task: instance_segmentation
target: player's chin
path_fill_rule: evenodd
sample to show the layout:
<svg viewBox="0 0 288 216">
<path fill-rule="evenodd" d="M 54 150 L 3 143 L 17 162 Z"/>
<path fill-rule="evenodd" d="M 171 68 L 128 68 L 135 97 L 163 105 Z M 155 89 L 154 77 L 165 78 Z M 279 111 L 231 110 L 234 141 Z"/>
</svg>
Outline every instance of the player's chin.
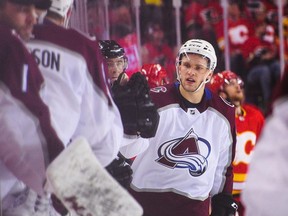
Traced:
<svg viewBox="0 0 288 216">
<path fill-rule="evenodd" d="M 192 81 L 186 81 L 182 84 L 188 89 L 193 90 L 197 88 L 198 86 L 198 84 L 196 82 Z"/>
<path fill-rule="evenodd" d="M 194 85 L 192 86 L 190 85 L 185 85 L 184 88 L 187 92 L 193 92 L 198 88 Z"/>
</svg>

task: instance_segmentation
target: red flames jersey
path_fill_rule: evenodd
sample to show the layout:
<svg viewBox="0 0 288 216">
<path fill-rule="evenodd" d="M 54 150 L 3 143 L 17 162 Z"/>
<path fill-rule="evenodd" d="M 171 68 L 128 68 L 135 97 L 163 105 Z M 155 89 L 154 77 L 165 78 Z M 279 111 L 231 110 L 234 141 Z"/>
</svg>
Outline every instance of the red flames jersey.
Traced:
<svg viewBox="0 0 288 216">
<path fill-rule="evenodd" d="M 233 194 L 239 194 L 243 188 L 246 177 L 248 166 L 250 162 L 252 154 L 256 141 L 259 136 L 264 123 L 264 117 L 260 110 L 252 105 L 244 104 L 242 107 L 244 114 L 243 116 L 236 116 L 236 126 L 237 136 L 236 151 L 234 160 L 233 164 L 234 168 L 234 177 L 233 190 Z"/>
<path fill-rule="evenodd" d="M 251 26 L 251 22 L 247 19 L 242 18 L 236 21 L 233 21 L 229 20 L 228 23 L 228 36 L 229 40 L 230 50 L 232 52 L 236 50 L 242 50 L 242 45 L 247 41 L 249 37 L 253 35 L 253 27 Z M 217 38 L 218 44 L 221 49 L 224 49 L 225 44 L 224 43 L 224 24 L 223 22 L 219 22 L 215 27 Z"/>
</svg>

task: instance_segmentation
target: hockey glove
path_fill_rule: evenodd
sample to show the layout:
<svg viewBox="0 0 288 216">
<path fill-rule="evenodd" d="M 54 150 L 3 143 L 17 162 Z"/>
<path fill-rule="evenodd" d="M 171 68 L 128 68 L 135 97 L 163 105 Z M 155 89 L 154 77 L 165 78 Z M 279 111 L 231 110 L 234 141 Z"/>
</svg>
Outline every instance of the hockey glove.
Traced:
<svg viewBox="0 0 288 216">
<path fill-rule="evenodd" d="M 232 195 L 230 195 L 221 193 L 212 197 L 212 211 L 211 216 L 234 216 L 238 208 L 238 206 L 234 200 L 233 201 Z"/>
<path fill-rule="evenodd" d="M 154 137 L 158 126 L 159 120 L 159 115 L 155 106 L 150 97 L 149 92 L 150 91 L 148 83 L 144 75 L 139 72 L 133 74 L 128 82 L 125 86 L 121 86 L 119 83 L 121 79 L 121 74 L 118 79 L 118 80 L 114 82 L 113 87 L 112 85 L 113 98 L 120 112 L 125 134 L 132 135 L 139 135 L 144 138 Z"/>
<path fill-rule="evenodd" d="M 124 158 L 120 157 L 118 158 L 113 160 L 112 163 L 107 166 L 106 169 L 113 178 L 121 184 L 124 188 L 128 188 L 129 187 L 132 180 L 132 176 L 133 172 L 130 166 L 125 160 Z"/>
</svg>

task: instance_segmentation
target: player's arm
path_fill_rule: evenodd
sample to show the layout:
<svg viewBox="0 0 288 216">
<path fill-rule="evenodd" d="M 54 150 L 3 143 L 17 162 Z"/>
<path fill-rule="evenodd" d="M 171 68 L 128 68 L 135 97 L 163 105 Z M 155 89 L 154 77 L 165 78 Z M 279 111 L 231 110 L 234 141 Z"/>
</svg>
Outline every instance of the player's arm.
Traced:
<svg viewBox="0 0 288 216">
<path fill-rule="evenodd" d="M 149 139 L 145 139 L 140 137 L 133 139 L 132 139 L 128 137 L 124 136 L 123 142 L 124 146 L 123 144 L 121 148 L 120 147 L 120 152 L 124 157 L 129 159 L 133 158 L 139 154 L 145 151 L 148 147 L 149 143 Z"/>
<path fill-rule="evenodd" d="M 87 75 L 85 90 L 82 99 L 80 120 L 77 128 L 72 138 L 79 136 L 83 136 L 87 139 L 90 144 L 92 149 L 99 161 L 104 167 L 111 163 L 116 157 L 122 142 L 123 136 L 123 128 L 119 111 L 114 103 L 110 97 L 109 99 L 109 95 L 105 95 L 103 91 L 97 86 L 93 83 L 89 77 L 88 72 Z"/>
<path fill-rule="evenodd" d="M 214 185 L 211 192 L 212 200 L 211 199 L 212 211 L 211 216 L 230 216 L 234 215 L 238 207 L 236 202 L 232 199 L 233 173 L 233 167 L 232 163 L 235 155 L 236 139 L 236 130 L 235 125 L 234 108 L 228 111 L 226 118 L 229 120 L 229 125 L 227 128 L 227 133 L 222 133 L 222 142 L 223 144 L 220 151 L 220 154 L 214 180 Z"/>
</svg>

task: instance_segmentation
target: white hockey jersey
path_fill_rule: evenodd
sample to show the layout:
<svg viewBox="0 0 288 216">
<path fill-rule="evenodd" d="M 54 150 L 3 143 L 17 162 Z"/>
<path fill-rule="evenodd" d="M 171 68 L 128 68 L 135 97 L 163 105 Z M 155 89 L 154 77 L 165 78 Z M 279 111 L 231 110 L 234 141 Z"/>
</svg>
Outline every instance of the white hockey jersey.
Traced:
<svg viewBox="0 0 288 216">
<path fill-rule="evenodd" d="M 73 29 L 65 29 L 46 20 L 44 24 L 34 27 L 33 33 L 35 38 L 29 42 L 28 46 L 35 58 L 44 77 L 46 86 L 46 90 L 42 97 L 44 101 L 48 106 L 51 112 L 51 117 L 53 126 L 64 144 L 68 144 L 70 140 L 78 136 L 84 136 L 91 145 L 95 154 L 103 166 L 107 165 L 117 156 L 123 136 L 123 129 L 119 112 L 112 100 L 106 82 L 105 73 L 103 67 L 102 55 L 99 50 L 97 42 L 89 39 L 85 36 Z"/>
<path fill-rule="evenodd" d="M 287 215 L 288 209 L 287 203 L 288 199 L 287 193 L 288 191 L 287 182 L 288 174 L 287 170 L 288 158 L 287 138 L 288 126 L 288 102 L 287 91 L 286 89 L 286 95 L 275 101 L 273 105 L 273 113 L 267 117 L 266 121 L 259 139 L 253 153 L 253 156 L 250 164 L 245 187 L 242 193 L 241 199 L 245 207 L 245 214 L 248 216 L 280 216 Z M 287 89 L 287 83 L 288 79 L 286 79 L 286 83 L 283 81 L 283 86 L 285 85 Z"/>
<path fill-rule="evenodd" d="M 2 200 L 14 186 L 18 179 L 23 182 L 39 194 L 43 194 L 43 184 L 45 180 L 45 169 L 49 161 L 53 160 L 64 148 L 63 144 L 57 136 L 51 125 L 49 109 L 42 101 L 39 94 L 43 86 L 43 78 L 32 55 L 28 51 L 25 46 L 14 32 L 6 26 L 0 25 L 0 66 L 1 70 L 0 81 L 0 120 L 1 124 L 0 129 L 0 191 L 2 206 L 4 210 L 7 203 Z"/>
<path fill-rule="evenodd" d="M 134 191 L 139 192 L 148 192 L 160 194 L 164 192 L 172 192 L 194 200 L 204 201 L 211 195 L 212 196 L 221 192 L 231 193 L 233 176 L 231 163 L 234 156 L 235 140 L 235 111 L 233 107 L 206 89 L 204 97 L 200 103 L 195 105 L 190 103 L 180 95 L 178 88 L 180 83 L 176 83 L 154 88 L 151 94 L 154 103 L 157 105 L 160 116 L 160 120 L 156 135 L 154 138 L 149 139 L 149 146 L 147 150 L 137 156 L 132 164 L 133 172 L 133 180 L 131 186 Z M 158 197 L 153 205 L 162 205 Z"/>
</svg>

